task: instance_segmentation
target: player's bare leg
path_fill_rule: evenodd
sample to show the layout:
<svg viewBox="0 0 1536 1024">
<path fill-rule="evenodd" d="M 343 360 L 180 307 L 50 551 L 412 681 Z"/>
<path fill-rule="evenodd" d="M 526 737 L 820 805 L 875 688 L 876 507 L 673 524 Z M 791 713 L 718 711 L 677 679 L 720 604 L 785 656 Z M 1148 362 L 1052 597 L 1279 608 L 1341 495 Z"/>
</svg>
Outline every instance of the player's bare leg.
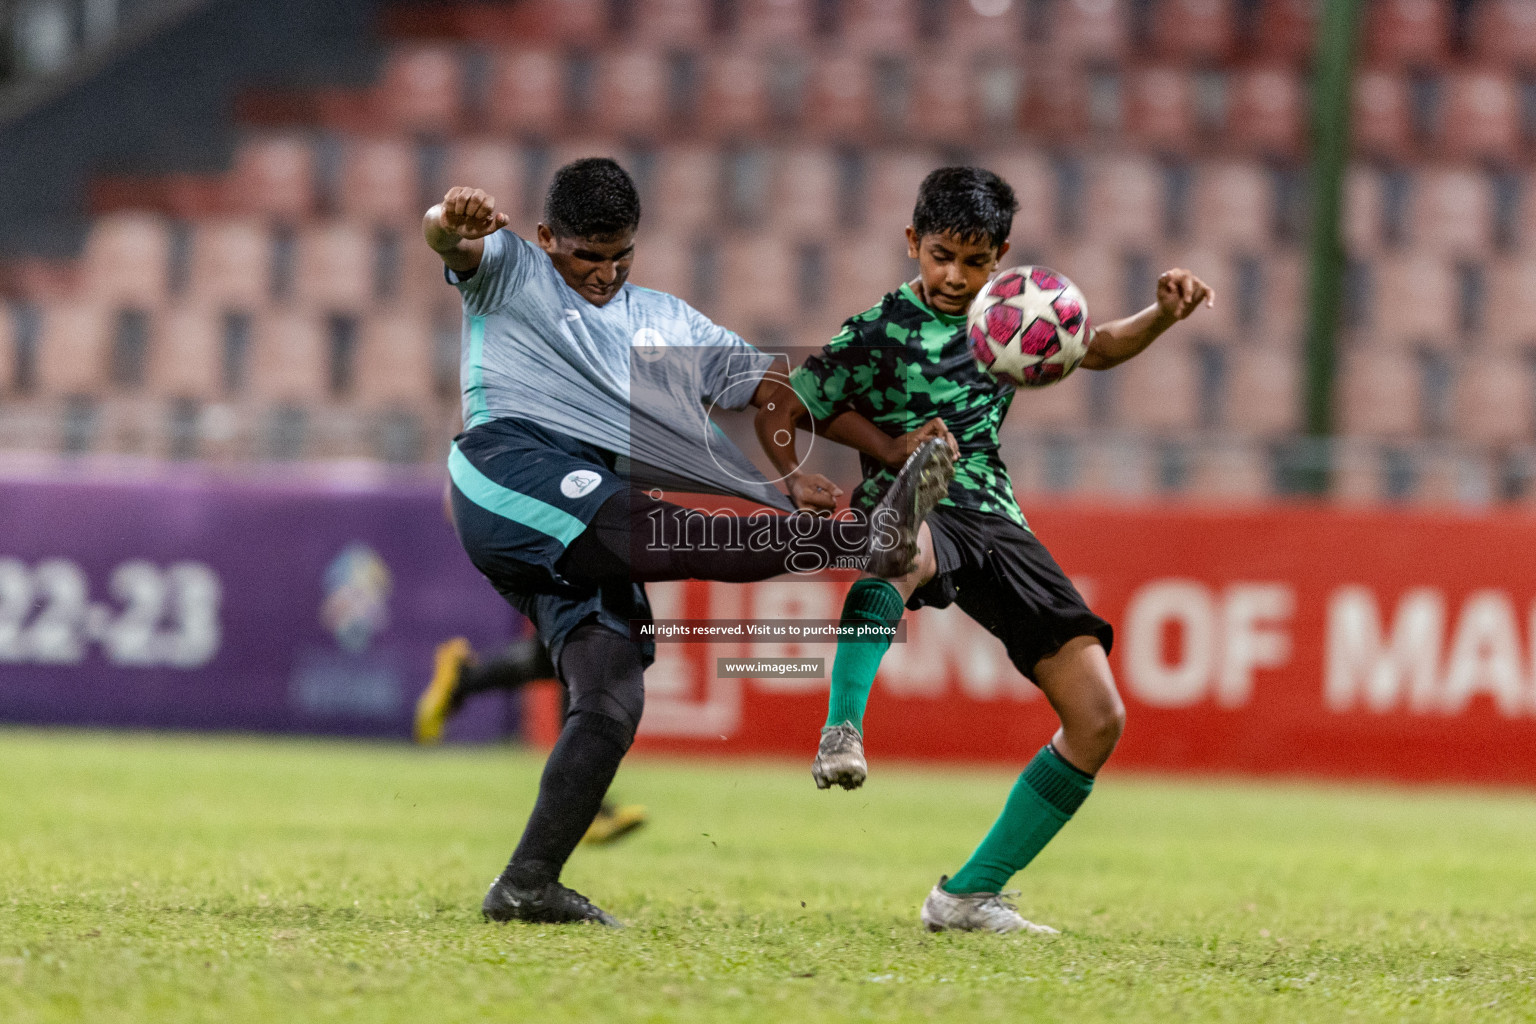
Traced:
<svg viewBox="0 0 1536 1024">
<path fill-rule="evenodd" d="M 1073 767 L 1090 776 L 1096 774 L 1108 760 L 1124 729 L 1125 709 L 1116 687 L 1103 646 L 1093 637 L 1077 637 L 1036 665 L 1035 680 L 1060 718 L 1061 726 L 1051 741 L 1056 753 Z"/>
<path fill-rule="evenodd" d="M 862 720 L 873 679 L 890 641 L 840 641 L 833 669 L 828 717 L 812 767 L 813 779 L 820 790 L 836 785 L 848 790 L 859 788 L 867 777 L 867 762 L 863 747 Z M 924 522 L 917 535 L 917 559 L 909 572 L 888 581 L 868 575 L 855 583 L 844 603 L 843 622 L 878 621 L 889 623 L 899 621 L 907 599 L 938 572 L 930 528 Z"/>
</svg>

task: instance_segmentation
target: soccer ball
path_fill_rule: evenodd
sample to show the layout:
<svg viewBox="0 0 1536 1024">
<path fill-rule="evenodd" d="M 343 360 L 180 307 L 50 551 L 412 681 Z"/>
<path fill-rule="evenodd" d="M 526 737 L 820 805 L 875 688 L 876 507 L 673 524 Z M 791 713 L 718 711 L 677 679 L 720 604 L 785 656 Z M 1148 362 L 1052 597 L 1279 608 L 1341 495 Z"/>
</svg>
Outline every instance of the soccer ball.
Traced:
<svg viewBox="0 0 1536 1024">
<path fill-rule="evenodd" d="M 1001 271 L 977 294 L 968 312 L 967 329 L 973 352 L 981 368 L 998 379 L 1018 386 L 1039 387 L 1061 380 L 1077 367 L 1087 353 L 1091 329 L 1084 296 L 1067 278 L 1047 268 L 1026 266 Z"/>
</svg>

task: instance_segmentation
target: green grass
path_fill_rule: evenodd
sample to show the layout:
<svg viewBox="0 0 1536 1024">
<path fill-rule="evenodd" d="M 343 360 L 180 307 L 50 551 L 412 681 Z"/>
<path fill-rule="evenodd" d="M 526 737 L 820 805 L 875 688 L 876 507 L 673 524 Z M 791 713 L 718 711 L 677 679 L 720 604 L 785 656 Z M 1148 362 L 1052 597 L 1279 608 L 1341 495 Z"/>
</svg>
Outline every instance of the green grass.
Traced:
<svg viewBox="0 0 1536 1024">
<path fill-rule="evenodd" d="M 1106 777 L 1074 823 L 1017 882 L 1026 915 L 1064 929 L 1057 939 L 923 933 L 915 911 L 939 872 L 955 868 L 989 823 L 1012 781 L 1009 772 L 922 771 L 877 763 L 870 787 L 853 794 L 815 792 L 804 764 L 637 759 L 622 771 L 616 791 L 652 806 L 653 823 L 621 846 L 579 850 L 565 879 L 628 922 L 628 930 L 482 925 L 478 900 L 514 842 L 537 785 L 538 758 L 511 750 L 427 751 L 361 744 L 4 731 L 0 740 L 0 1022 L 539 1021 L 1118 1021 L 1536 1021 L 1536 800 L 1524 795 Z"/>
</svg>

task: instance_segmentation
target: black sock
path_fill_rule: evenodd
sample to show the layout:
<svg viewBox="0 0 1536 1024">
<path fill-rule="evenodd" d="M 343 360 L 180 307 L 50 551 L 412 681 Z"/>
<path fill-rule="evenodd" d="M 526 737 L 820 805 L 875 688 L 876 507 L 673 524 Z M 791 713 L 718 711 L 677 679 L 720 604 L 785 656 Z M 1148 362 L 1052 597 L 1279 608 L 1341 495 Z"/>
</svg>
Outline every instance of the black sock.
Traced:
<svg viewBox="0 0 1536 1024">
<path fill-rule="evenodd" d="M 457 693 L 461 697 L 496 689 L 513 690 L 537 680 L 552 678 L 557 674 L 538 638 L 531 637 L 509 646 L 504 655 L 481 664 L 464 666 L 460 674 Z"/>
</svg>

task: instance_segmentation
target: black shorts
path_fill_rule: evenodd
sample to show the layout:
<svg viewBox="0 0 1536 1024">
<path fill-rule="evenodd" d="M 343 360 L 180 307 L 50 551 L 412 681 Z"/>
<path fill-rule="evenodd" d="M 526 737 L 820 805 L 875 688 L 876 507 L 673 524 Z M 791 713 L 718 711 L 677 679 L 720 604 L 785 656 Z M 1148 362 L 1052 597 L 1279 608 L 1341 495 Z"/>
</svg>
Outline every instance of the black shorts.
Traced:
<svg viewBox="0 0 1536 1024">
<path fill-rule="evenodd" d="M 938 568 L 935 577 L 912 594 L 908 608 L 957 606 L 1003 642 L 1011 660 L 1021 673 L 1033 681 L 1036 664 L 1078 636 L 1095 637 L 1108 653 L 1113 644 L 1113 631 L 1108 622 L 1093 613 L 1041 542 L 1027 529 L 997 515 L 939 505 L 928 518 Z"/>
</svg>

